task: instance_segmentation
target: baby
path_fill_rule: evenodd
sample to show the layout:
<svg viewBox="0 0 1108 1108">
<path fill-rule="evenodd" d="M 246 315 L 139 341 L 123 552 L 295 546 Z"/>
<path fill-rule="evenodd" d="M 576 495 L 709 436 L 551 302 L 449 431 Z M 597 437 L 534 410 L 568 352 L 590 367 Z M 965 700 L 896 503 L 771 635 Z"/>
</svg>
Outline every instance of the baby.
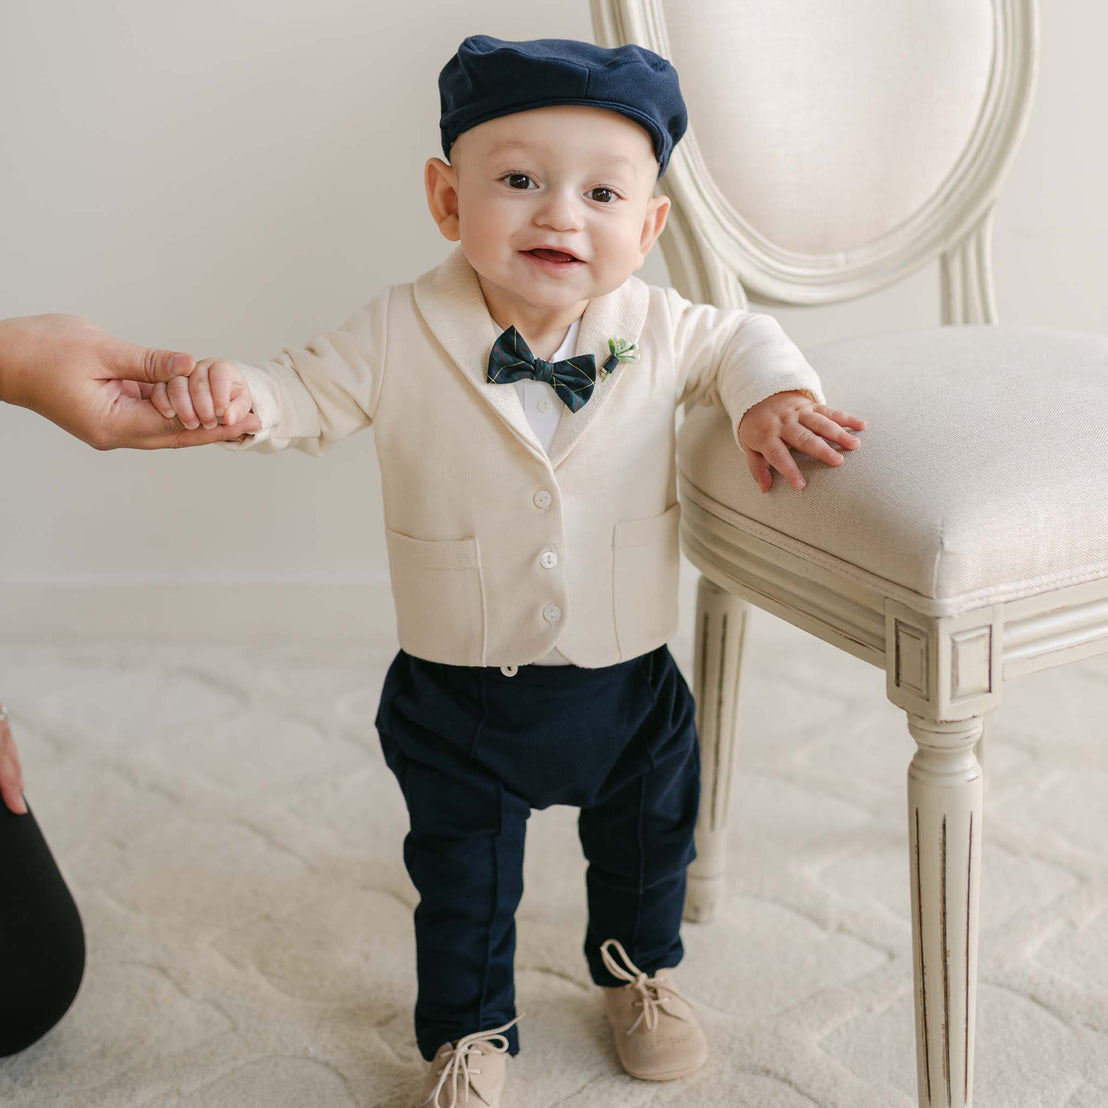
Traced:
<svg viewBox="0 0 1108 1108">
<path fill-rule="evenodd" d="M 442 234 L 457 245 L 445 261 L 413 282 L 387 287 L 338 328 L 259 366 L 211 358 L 150 394 L 160 413 L 189 427 L 234 424 L 253 410 L 262 427 L 224 446 L 267 452 L 291 446 L 317 455 L 345 436 L 372 424 L 382 477 L 386 536 L 400 647 L 386 675 L 375 724 L 411 816 L 403 858 L 421 899 L 414 913 L 418 986 L 414 1032 L 428 1066 L 418 1103 L 436 1108 L 500 1104 L 508 1060 L 520 1050 L 513 982 L 515 911 L 521 896 L 525 827 L 531 808 L 573 804 L 588 865 L 585 954 L 591 978 L 600 988 L 622 1066 L 636 1078 L 681 1078 L 706 1062 L 707 1040 L 671 975 L 684 953 L 679 933 L 700 790 L 694 698 L 665 644 L 676 628 L 679 558 L 674 411 L 685 399 L 725 408 L 754 480 L 768 492 L 775 468 L 799 490 L 804 484 L 789 447 L 839 466 L 865 421 L 825 405 L 816 374 L 771 316 L 698 304 L 634 277 L 665 226 L 670 200 L 653 193 L 688 122 L 676 74 L 667 60 L 635 45 L 610 50 L 571 40 L 512 42 L 471 35 L 440 73 L 442 150 L 424 169 L 428 207 Z"/>
</svg>

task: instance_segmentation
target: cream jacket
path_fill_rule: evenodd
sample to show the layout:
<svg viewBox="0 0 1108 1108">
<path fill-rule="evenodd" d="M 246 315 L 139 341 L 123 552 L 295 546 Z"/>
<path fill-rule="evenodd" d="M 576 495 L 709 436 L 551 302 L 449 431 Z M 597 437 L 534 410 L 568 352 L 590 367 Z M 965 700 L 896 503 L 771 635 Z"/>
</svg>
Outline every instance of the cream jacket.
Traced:
<svg viewBox="0 0 1108 1108">
<path fill-rule="evenodd" d="M 649 286 L 632 275 L 619 289 L 590 301 L 581 320 L 576 353 L 593 353 L 599 367 L 608 356 L 610 337 L 636 343 L 639 360 L 622 363 L 597 384 L 591 398 L 576 414 L 563 407 L 548 457 L 528 422 L 514 387 L 485 381 L 489 352 L 498 334 L 472 267 L 458 245 L 443 263 L 413 281 L 385 288 L 340 326 L 257 367 L 241 363 L 262 428 L 249 439 L 223 447 L 267 452 L 292 447 L 317 456 L 351 433 L 372 425 L 383 484 L 384 522 L 400 646 L 412 655 L 457 666 L 525 665 L 557 649 L 579 667 L 603 667 L 632 658 L 666 643 L 677 627 L 679 558 L 675 409 L 686 399 L 723 406 L 736 430 L 745 411 L 773 393 L 800 388 L 824 403 L 818 376 L 776 321 L 768 315 L 691 303 L 672 289 Z"/>
</svg>

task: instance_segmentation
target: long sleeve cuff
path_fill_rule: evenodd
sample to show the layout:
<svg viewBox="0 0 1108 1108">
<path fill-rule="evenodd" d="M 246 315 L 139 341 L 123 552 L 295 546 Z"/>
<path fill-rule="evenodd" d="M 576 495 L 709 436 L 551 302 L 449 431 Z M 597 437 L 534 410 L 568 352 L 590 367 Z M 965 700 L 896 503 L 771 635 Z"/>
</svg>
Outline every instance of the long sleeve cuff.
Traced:
<svg viewBox="0 0 1108 1108">
<path fill-rule="evenodd" d="M 723 404 L 731 420 L 734 440 L 739 446 L 738 429 L 743 417 L 748 410 L 770 396 L 785 391 L 801 391 L 808 395 L 814 403 L 827 403 L 814 372 L 810 370 L 795 372 L 785 372 L 766 380 L 760 380 L 743 388 L 736 398 L 727 397 Z"/>
<path fill-rule="evenodd" d="M 258 431 L 247 433 L 246 438 L 241 441 L 224 441 L 216 444 L 230 450 L 239 451 L 252 449 L 271 439 L 273 428 L 277 421 L 278 408 L 275 394 L 265 372 L 247 363 L 233 361 L 232 363 L 242 372 L 251 396 L 251 410 L 260 419 L 262 426 Z"/>
</svg>

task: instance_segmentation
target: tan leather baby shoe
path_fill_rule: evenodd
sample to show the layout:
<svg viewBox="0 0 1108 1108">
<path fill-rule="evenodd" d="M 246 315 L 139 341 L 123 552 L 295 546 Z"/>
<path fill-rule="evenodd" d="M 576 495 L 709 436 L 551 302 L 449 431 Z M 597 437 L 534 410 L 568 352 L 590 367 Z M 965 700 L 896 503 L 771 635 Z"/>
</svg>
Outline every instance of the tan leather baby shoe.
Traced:
<svg viewBox="0 0 1108 1108">
<path fill-rule="evenodd" d="M 686 1076 L 703 1066 L 708 1053 L 705 1037 L 691 1010 L 691 1004 L 672 987 L 670 969 L 660 969 L 650 978 L 635 966 L 618 940 L 608 939 L 601 946 L 601 955 L 608 970 L 613 976 L 629 981 L 626 986 L 602 987 L 608 1018 L 613 1030 L 618 1055 L 625 1071 L 635 1077 L 650 1080 L 670 1080 Z M 624 964 L 616 963 L 609 950 L 614 948 Z"/>
<path fill-rule="evenodd" d="M 428 1069 L 418 1103 L 419 1108 L 500 1108 L 508 1056 L 509 1040 L 500 1032 L 507 1031 L 523 1014 L 497 1029 L 476 1032 L 440 1046 Z"/>
</svg>

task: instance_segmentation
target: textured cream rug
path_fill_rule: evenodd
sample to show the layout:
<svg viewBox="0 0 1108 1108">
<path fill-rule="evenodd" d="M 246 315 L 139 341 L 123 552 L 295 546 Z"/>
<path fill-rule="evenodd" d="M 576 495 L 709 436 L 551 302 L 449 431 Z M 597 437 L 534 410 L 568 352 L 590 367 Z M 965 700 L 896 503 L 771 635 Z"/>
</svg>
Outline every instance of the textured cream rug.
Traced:
<svg viewBox="0 0 1108 1108">
<path fill-rule="evenodd" d="M 381 680 L 396 647 L 390 626 L 374 641 L 48 640 L 0 638 L 0 690 L 22 751 L 29 799 L 82 910 L 90 950 L 85 979 L 72 1011 L 43 1041 L 0 1065 L 0 1104 L 10 1108 L 411 1108 L 424 1068 L 412 1038 L 414 894 L 400 858 L 406 815 L 397 785 L 382 761 L 373 721 Z M 916 1104 L 904 775 L 914 747 L 901 714 L 884 699 L 884 674 L 760 612 L 754 612 L 743 679 L 741 755 L 733 797 L 729 889 L 721 916 L 711 925 L 685 925 L 686 957 L 676 981 L 700 1012 L 713 1052 L 705 1070 L 681 1082 L 655 1085 L 623 1075 L 583 959 L 584 871 L 572 808 L 551 809 L 531 817 L 524 898 L 518 916 L 517 988 L 523 1052 L 510 1063 L 505 1108 L 636 1108 L 647 1105 L 768 1108 L 909 1108 Z M 1009 689 L 995 720 L 988 752 L 976 1086 L 977 1108 L 1100 1108 L 1108 1103 L 1108 734 L 1108 656 L 1024 678 Z M 678 639 L 671 648 L 691 680 L 691 645 Z"/>
</svg>

